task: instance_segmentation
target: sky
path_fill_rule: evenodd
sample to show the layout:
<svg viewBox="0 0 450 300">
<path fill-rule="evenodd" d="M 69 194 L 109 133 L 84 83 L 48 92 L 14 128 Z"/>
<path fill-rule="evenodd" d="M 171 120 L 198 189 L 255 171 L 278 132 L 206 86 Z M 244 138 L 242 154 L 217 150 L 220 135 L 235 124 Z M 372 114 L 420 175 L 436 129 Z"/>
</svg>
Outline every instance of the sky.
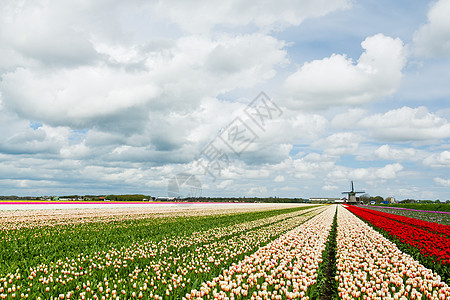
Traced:
<svg viewBox="0 0 450 300">
<path fill-rule="evenodd" d="M 356 190 L 384 197 L 450 200 L 450 0 L 428 1 L 348 0 L 210 1 L 206 0 L 160 1 L 0 0 L 0 195 L 142 194 L 164 196 L 178 193 L 182 196 L 253 197 L 341 197 L 354 180 Z"/>
</svg>

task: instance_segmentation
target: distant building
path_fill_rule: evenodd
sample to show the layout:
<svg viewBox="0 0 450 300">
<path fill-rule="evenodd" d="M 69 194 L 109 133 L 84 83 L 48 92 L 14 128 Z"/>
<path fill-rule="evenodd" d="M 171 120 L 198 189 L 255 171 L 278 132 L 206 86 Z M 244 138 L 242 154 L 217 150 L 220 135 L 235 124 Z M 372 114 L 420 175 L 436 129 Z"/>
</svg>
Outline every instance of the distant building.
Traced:
<svg viewBox="0 0 450 300">
<path fill-rule="evenodd" d="M 389 205 L 390 204 L 398 203 L 398 201 L 396 201 L 395 197 L 388 197 L 384 200 L 388 201 Z"/>
<path fill-rule="evenodd" d="M 172 201 L 176 199 L 173 197 L 156 197 L 156 201 Z"/>
<path fill-rule="evenodd" d="M 342 199 L 336 198 L 309 198 L 309 202 L 312 203 L 341 203 L 343 202 Z"/>
<path fill-rule="evenodd" d="M 71 198 L 60 198 L 57 200 L 62 201 L 73 201 L 73 199 Z"/>
</svg>

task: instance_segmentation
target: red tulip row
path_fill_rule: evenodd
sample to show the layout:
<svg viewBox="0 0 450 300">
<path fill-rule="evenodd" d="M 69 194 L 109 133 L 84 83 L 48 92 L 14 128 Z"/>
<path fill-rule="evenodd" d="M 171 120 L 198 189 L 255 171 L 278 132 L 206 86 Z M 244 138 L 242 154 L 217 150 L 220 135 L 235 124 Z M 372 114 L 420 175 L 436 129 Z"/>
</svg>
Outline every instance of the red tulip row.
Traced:
<svg viewBox="0 0 450 300">
<path fill-rule="evenodd" d="M 413 218 L 397 215 L 392 214 L 384 212 L 369 209 L 366 211 L 375 215 L 380 216 L 386 217 L 405 224 L 414 226 L 415 227 L 429 231 L 433 233 L 450 236 L 450 226 L 448 225 L 425 221 Z"/>
<path fill-rule="evenodd" d="M 395 220 L 395 216 L 386 213 L 380 214 L 371 210 L 366 209 L 354 206 L 346 206 L 346 208 L 359 217 L 367 221 L 374 226 L 382 229 L 403 242 L 419 249 L 422 255 L 427 256 L 433 256 L 440 264 L 450 264 L 450 237 L 430 232 L 425 229 Z"/>
</svg>

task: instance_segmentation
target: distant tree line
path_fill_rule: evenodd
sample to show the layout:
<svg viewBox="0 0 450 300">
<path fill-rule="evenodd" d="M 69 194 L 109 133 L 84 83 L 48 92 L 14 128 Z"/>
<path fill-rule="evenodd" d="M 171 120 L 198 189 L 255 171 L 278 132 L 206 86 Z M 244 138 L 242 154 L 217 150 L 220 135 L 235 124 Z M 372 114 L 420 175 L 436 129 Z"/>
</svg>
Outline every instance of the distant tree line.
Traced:
<svg viewBox="0 0 450 300">
<path fill-rule="evenodd" d="M 169 200 L 167 199 L 163 200 L 149 195 L 137 194 L 133 194 L 117 195 L 111 194 L 109 195 L 86 195 L 82 196 L 78 195 L 69 195 L 57 197 L 46 197 L 24 196 L 4 196 L 0 195 L 0 200 L 36 200 L 43 199 L 48 200 L 52 199 L 55 200 L 59 198 L 68 199 L 90 201 L 102 201 L 106 200 L 113 201 L 142 201 L 146 200 L 175 201 L 198 202 L 231 202 L 254 203 L 308 203 L 309 199 L 302 198 L 268 197 L 208 197 L 188 198 Z M 373 201 L 378 204 L 382 203 L 384 201 L 389 201 L 390 197 L 384 198 L 381 196 L 372 196 L 368 194 L 362 194 L 359 198 L 364 204 L 368 204 Z M 450 203 L 450 200 L 426 200 L 404 199 L 397 202 L 399 203 Z"/>
<path fill-rule="evenodd" d="M 231 202 L 254 203 L 308 203 L 309 201 L 308 199 L 298 198 L 289 198 L 267 197 L 262 198 L 254 197 L 200 197 L 198 198 L 190 198 L 184 199 L 181 201 L 196 202 Z"/>
<path fill-rule="evenodd" d="M 152 199 L 151 196 L 148 196 L 140 194 L 129 194 L 127 195 L 108 195 L 104 197 L 105 200 L 118 201 L 137 201 L 150 200 Z"/>
<path fill-rule="evenodd" d="M 375 201 L 375 203 L 379 204 L 383 202 L 384 201 L 388 201 L 392 198 L 390 197 L 383 198 L 382 196 L 371 196 L 368 194 L 364 194 L 359 197 L 359 200 L 366 204 L 370 203 L 371 201 Z M 411 199 L 407 198 L 409 199 L 404 199 L 397 202 L 400 203 L 420 203 L 424 204 L 429 203 L 450 203 L 450 200 L 442 201 L 438 199 L 436 200 L 421 200 Z"/>
<path fill-rule="evenodd" d="M 0 200 L 36 200 L 40 198 L 41 197 L 27 196 L 17 196 L 11 195 L 13 196 L 0 196 Z"/>
<path fill-rule="evenodd" d="M 381 196 L 372 196 L 368 194 L 364 194 L 359 197 L 360 201 L 361 201 L 365 204 L 368 204 L 372 201 L 376 201 L 374 202 L 378 204 L 384 201 L 386 200 Z"/>
</svg>

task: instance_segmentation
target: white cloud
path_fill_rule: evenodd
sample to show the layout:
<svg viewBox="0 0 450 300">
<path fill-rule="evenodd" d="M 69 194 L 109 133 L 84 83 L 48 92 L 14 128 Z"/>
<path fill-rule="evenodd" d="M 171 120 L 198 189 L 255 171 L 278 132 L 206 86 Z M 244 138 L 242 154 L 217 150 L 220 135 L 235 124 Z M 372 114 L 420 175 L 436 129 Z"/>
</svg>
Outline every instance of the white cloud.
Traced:
<svg viewBox="0 0 450 300">
<path fill-rule="evenodd" d="M 422 26 L 414 35 L 414 44 L 416 53 L 420 55 L 428 56 L 449 57 L 450 53 L 450 0 L 441 0 L 434 3 L 428 13 L 428 23 Z"/>
<path fill-rule="evenodd" d="M 296 72 L 287 78 L 284 85 L 285 91 L 289 99 L 286 103 L 289 107 L 296 108 L 323 109 L 333 106 L 344 105 L 353 105 L 371 102 L 392 94 L 398 88 L 402 74 L 402 69 L 406 60 L 402 42 L 399 38 L 394 39 L 380 34 L 366 38 L 361 44 L 364 51 L 356 64 L 345 55 L 334 54 L 327 58 L 306 63 Z"/>
<path fill-rule="evenodd" d="M 397 163 L 393 164 L 390 164 L 376 170 L 375 174 L 378 178 L 383 179 L 392 179 L 396 178 L 399 171 L 403 170 L 403 166 L 401 164 Z"/>
<path fill-rule="evenodd" d="M 274 182 L 284 182 L 285 180 L 284 176 L 280 175 L 279 175 L 275 177 Z"/>
<path fill-rule="evenodd" d="M 267 187 L 264 187 L 259 186 L 255 187 L 251 187 L 247 192 L 244 193 L 247 195 L 258 197 L 266 197 L 268 196 L 267 192 L 268 193 Z"/>
<path fill-rule="evenodd" d="M 399 172 L 403 170 L 403 166 L 397 162 L 393 164 L 388 164 L 383 167 L 377 168 L 378 167 L 358 168 L 352 168 L 340 166 L 335 166 L 332 170 L 327 172 L 327 179 L 334 182 L 351 179 L 358 180 L 363 180 L 367 181 L 380 180 L 393 179 L 397 177 Z"/>
<path fill-rule="evenodd" d="M 217 186 L 217 188 L 223 189 L 229 187 L 233 182 L 233 180 L 224 180 L 220 182 Z"/>
<path fill-rule="evenodd" d="M 130 74 L 120 70 L 116 71 L 106 67 L 82 67 L 72 70 L 64 69 L 53 72 L 39 71 L 31 71 L 27 69 L 18 69 L 12 73 L 5 74 L 0 86 L 2 90 L 4 105 L 9 109 L 26 118 L 43 121 L 50 124 L 80 127 L 90 126 L 108 118 L 117 117 L 128 109 L 139 110 L 149 101 L 158 95 L 158 90 L 143 73 L 137 74 Z"/>
<path fill-rule="evenodd" d="M 398 149 L 393 148 L 386 144 L 381 146 L 374 151 L 374 155 L 376 158 L 380 158 L 386 160 L 397 160 L 395 161 L 404 160 L 412 160 L 416 159 L 416 156 L 418 151 L 416 149 L 412 148 L 396 148 Z"/>
<path fill-rule="evenodd" d="M 350 109 L 346 112 L 339 114 L 335 116 L 334 117 L 331 122 L 331 125 L 336 128 L 354 128 L 356 123 L 367 114 L 367 111 L 363 109 L 355 108 L 351 108 L 353 109 Z"/>
<path fill-rule="evenodd" d="M 323 190 L 328 191 L 333 191 L 338 190 L 338 187 L 336 185 L 332 185 L 326 184 L 328 185 L 324 185 L 322 188 Z"/>
<path fill-rule="evenodd" d="M 75 65 L 92 63 L 98 56 L 89 39 L 91 30 L 100 31 L 99 25 L 105 22 L 109 25 L 104 27 L 116 32 L 116 36 L 120 36 L 120 27 L 113 24 L 119 20 L 111 15 L 109 19 L 101 13 L 101 7 L 93 2 L 84 4 L 74 1 L 67 1 L 63 3 L 56 1 L 38 1 L 31 2 L 3 1 L 0 16 L 0 25 L 2 29 L 0 36 L 3 46 L 8 45 L 14 54 L 30 58 L 38 63 L 57 65 Z M 114 9 L 114 5 L 109 8 Z"/>
<path fill-rule="evenodd" d="M 316 178 L 318 175 L 333 169 L 335 165 L 335 158 L 331 156 L 325 154 L 321 155 L 317 153 L 312 153 L 300 158 L 292 161 L 294 169 L 294 176 L 297 178 Z"/>
<path fill-rule="evenodd" d="M 435 183 L 437 183 L 439 185 L 446 187 L 450 187 L 450 179 L 445 179 L 437 177 L 435 178 L 434 179 Z"/>
<path fill-rule="evenodd" d="M 156 7 L 157 13 L 168 17 L 173 21 L 180 25 L 183 30 L 190 32 L 206 32 L 219 25 L 237 27 L 251 25 L 256 26 L 263 29 L 280 28 L 293 25 L 298 25 L 308 18 L 319 17 L 336 10 L 349 8 L 349 1 L 345 0 L 319 0 L 321 1 L 307 0 L 298 1 L 292 0 L 283 0 L 280 2 L 275 2 L 267 0 L 259 1 L 254 0 L 242 2 L 243 1 L 226 0 L 218 2 L 203 0 L 196 1 L 160 1 Z"/>
<path fill-rule="evenodd" d="M 332 155 L 354 154 L 357 149 L 358 149 L 359 143 L 366 139 L 362 136 L 351 132 L 341 132 L 330 135 L 326 139 L 316 142 L 315 145 L 325 147 L 324 153 Z"/>
<path fill-rule="evenodd" d="M 58 154 L 61 148 L 68 144 L 71 131 L 65 127 L 53 127 L 41 124 L 32 128 L 30 121 L 24 120 L 6 112 L 0 108 L 0 126 L 1 130 L 0 147 L 0 153 L 4 153 L 18 155 L 39 155 L 54 156 Z"/>
<path fill-rule="evenodd" d="M 436 196 L 435 192 L 427 190 L 421 190 L 423 189 L 416 187 L 418 186 L 410 186 L 412 187 L 403 188 L 399 188 L 394 192 L 400 196 L 405 197 L 411 199 L 424 199 L 422 200 L 428 199 L 432 199 Z"/>
<path fill-rule="evenodd" d="M 436 115 L 436 114 L 428 112 L 427 108 L 422 106 L 417 108 L 412 108 L 404 106 L 402 108 L 391 110 L 383 114 L 378 114 L 367 117 L 363 119 L 359 122 L 359 125 L 368 128 L 376 138 L 389 141 L 417 141 L 439 139 L 450 137 L 450 123 L 445 119 Z"/>
<path fill-rule="evenodd" d="M 55 125 L 64 125 L 84 128 L 96 125 L 110 128 L 136 128 L 136 122 L 145 121 L 152 111 L 179 110 L 195 110 L 204 97 L 214 97 L 218 94 L 240 87 L 248 87 L 272 77 L 275 73 L 274 69 L 275 65 L 285 62 L 284 44 L 269 36 L 255 34 L 235 37 L 223 35 L 214 40 L 205 37 L 191 36 L 179 39 L 169 50 L 161 52 L 149 52 L 141 69 L 130 71 L 105 65 L 55 69 L 17 69 L 4 75 L 0 85 L 4 106 L 21 116 Z"/>
<path fill-rule="evenodd" d="M 450 151 L 444 151 L 440 153 L 433 154 L 425 158 L 423 162 L 424 165 L 434 167 L 434 168 L 441 167 L 450 167 Z"/>
</svg>

